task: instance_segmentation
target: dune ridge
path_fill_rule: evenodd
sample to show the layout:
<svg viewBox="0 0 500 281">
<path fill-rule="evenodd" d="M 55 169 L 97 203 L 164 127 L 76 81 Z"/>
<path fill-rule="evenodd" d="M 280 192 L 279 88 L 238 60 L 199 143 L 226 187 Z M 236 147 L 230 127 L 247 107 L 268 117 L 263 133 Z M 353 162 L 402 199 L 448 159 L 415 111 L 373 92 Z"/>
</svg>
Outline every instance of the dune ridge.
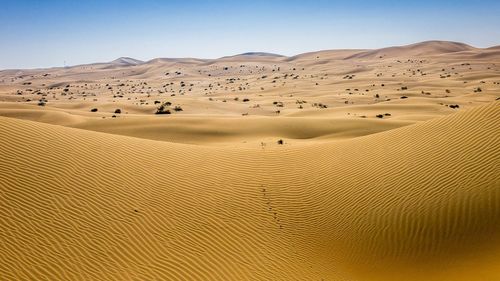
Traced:
<svg viewBox="0 0 500 281">
<path fill-rule="evenodd" d="M 96 132 L 4 117 L 0 117 L 0 167 L 1 213 L 0 276 L 9 280 L 163 280 L 371 280 L 466 280 L 476 279 L 491 280 L 499 276 L 500 226 L 500 101 L 495 102 L 416 124 L 343 141 L 259 147 L 228 146 L 212 147 L 162 142 Z M 473 271 L 463 269 L 470 264 L 477 265 Z"/>
</svg>

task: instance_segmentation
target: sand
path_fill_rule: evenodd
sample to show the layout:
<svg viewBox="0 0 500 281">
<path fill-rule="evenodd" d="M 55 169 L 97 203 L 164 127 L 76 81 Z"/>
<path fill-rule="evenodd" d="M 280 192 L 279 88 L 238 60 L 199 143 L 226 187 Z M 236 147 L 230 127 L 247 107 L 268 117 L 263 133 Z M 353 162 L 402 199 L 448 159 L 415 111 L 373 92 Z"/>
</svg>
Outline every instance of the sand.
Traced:
<svg viewBox="0 0 500 281">
<path fill-rule="evenodd" d="M 377 50 L 333 50 L 288 57 L 256 53 L 211 60 L 187 59 L 157 59 L 146 63 L 127 58 L 108 63 L 62 68 L 31 70 L 6 70 L 0 72 L 0 252 L 0 279 L 10 280 L 494 280 L 500 278 L 500 100 L 500 56 L 497 48 L 480 49 L 458 43 L 435 41 Z M 171 114 L 156 115 L 157 101 L 170 103 Z M 173 111 L 177 104 L 183 111 Z M 43 96 L 44 106 L 37 105 Z"/>
</svg>

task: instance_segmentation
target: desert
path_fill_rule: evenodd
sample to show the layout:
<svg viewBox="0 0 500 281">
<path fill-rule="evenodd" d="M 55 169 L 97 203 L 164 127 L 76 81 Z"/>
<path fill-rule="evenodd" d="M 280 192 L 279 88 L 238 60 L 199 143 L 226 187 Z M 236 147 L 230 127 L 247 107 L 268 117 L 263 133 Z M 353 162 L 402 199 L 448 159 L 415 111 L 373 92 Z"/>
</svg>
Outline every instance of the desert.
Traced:
<svg viewBox="0 0 500 281">
<path fill-rule="evenodd" d="M 125 56 L 109 61 L 52 67 L 0 69 L 0 280 L 361 280 L 365 281 L 410 280 L 500 280 L 500 46 L 479 47 L 449 40 L 430 40 L 414 43 L 362 49 L 327 49 L 288 55 L 260 50 L 205 59 L 196 57 L 139 59 Z"/>
</svg>

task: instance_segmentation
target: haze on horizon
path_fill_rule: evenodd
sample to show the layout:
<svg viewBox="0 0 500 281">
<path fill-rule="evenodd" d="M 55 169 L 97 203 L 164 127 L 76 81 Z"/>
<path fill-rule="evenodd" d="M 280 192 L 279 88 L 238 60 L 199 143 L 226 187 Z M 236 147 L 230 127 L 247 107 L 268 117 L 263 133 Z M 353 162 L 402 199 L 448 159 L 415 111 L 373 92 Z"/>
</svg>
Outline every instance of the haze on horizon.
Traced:
<svg viewBox="0 0 500 281">
<path fill-rule="evenodd" d="M 87 1 L 80 3 L 69 1 L 23 1 L 3 2 L 0 14 L 0 30 L 3 42 L 0 46 L 0 69 L 48 67 L 110 61 L 123 56 L 144 60 L 160 57 L 182 57 L 215 58 L 246 52 L 259 51 L 290 55 L 326 49 L 361 48 L 378 48 L 430 40 L 445 40 L 462 42 L 477 47 L 488 47 L 500 44 L 500 3 L 496 1 L 421 1 L 414 3 L 401 1 L 280 1 L 269 3 L 265 1 L 238 2 L 220 1 L 211 4 L 204 1 L 111 1 Z"/>
</svg>

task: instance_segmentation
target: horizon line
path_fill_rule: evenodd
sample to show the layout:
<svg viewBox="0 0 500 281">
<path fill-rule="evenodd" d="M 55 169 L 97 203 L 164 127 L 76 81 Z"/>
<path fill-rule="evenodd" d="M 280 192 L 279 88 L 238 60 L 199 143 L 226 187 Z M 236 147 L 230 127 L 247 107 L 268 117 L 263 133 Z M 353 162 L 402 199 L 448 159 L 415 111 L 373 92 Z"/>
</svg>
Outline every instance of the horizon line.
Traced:
<svg viewBox="0 0 500 281">
<path fill-rule="evenodd" d="M 324 49 L 307 51 L 292 55 L 284 55 L 277 53 L 262 51 L 249 51 L 241 53 L 213 58 L 185 57 L 152 57 L 154 58 L 144 60 L 135 58 L 130 56 L 121 56 L 111 61 L 107 61 L 82 63 L 71 65 L 41 67 L 17 68 L 12 68 L 0 69 L 0 72 L 6 71 L 38 70 L 60 68 L 72 68 L 81 66 L 103 64 L 111 64 L 116 61 L 122 59 L 131 59 L 139 62 L 137 65 L 148 63 L 154 60 L 161 59 L 168 59 L 175 60 L 188 59 L 201 60 L 214 61 L 226 58 L 249 55 L 247 56 L 265 56 L 265 55 L 289 58 L 311 53 L 330 51 L 367 51 L 380 50 L 390 48 L 407 47 L 409 46 L 427 43 L 446 43 L 466 45 L 467 46 L 476 49 L 480 49 L 484 50 L 500 46 L 500 43 L 487 47 L 477 47 L 471 44 L 455 41 L 432 39 L 431 40 L 419 41 L 414 43 L 398 45 L 394 45 L 377 48 L 352 48 Z"/>
</svg>

